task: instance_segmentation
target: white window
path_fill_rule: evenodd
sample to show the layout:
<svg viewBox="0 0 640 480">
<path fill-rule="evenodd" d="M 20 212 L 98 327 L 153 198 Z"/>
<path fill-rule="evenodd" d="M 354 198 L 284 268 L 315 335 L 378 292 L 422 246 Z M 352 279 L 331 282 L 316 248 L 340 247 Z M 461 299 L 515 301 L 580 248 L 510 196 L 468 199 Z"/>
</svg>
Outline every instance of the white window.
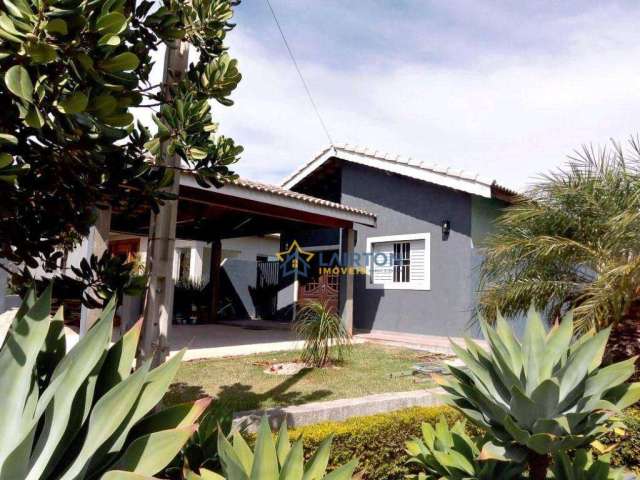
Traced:
<svg viewBox="0 0 640 480">
<path fill-rule="evenodd" d="M 366 287 L 373 289 L 395 289 L 430 290 L 430 260 L 429 256 L 430 248 L 430 233 L 425 233 L 398 235 L 379 237 L 368 237 L 367 242 L 368 263 Z"/>
</svg>

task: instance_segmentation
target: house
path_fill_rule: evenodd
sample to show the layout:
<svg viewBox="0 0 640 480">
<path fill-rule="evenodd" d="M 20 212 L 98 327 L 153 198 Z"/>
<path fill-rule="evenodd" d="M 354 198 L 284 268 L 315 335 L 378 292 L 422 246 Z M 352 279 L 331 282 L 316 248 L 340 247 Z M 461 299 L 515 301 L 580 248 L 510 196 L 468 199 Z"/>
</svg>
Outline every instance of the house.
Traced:
<svg viewBox="0 0 640 480">
<path fill-rule="evenodd" d="M 325 229 L 330 232 L 339 228 L 349 239 L 356 224 L 375 225 L 375 215 L 366 211 L 285 189 L 278 186 L 242 179 L 231 180 L 219 188 L 204 188 L 189 173 L 183 172 L 180 177 L 178 200 L 170 206 L 176 210 L 169 237 L 154 238 L 156 251 L 162 248 L 163 256 L 152 260 L 152 243 L 148 239 L 151 231 L 150 212 L 143 210 L 132 212 L 114 210 L 104 214 L 81 244 L 67 255 L 67 263 L 60 268 L 68 273 L 70 268 L 93 255 L 101 256 L 107 249 L 148 266 L 150 276 L 158 284 L 147 289 L 145 297 L 126 298 L 119 311 L 121 329 L 129 326 L 139 318 L 143 318 L 151 341 L 147 347 L 168 355 L 173 322 L 179 323 L 173 313 L 175 280 L 209 278 L 211 286 L 208 292 L 206 316 L 195 321 L 209 324 L 211 336 L 198 334 L 203 347 L 223 329 L 218 324 L 225 301 L 221 287 L 226 279 L 245 306 L 241 320 L 253 318 L 250 300 L 255 310 L 259 303 L 279 297 L 277 256 L 280 243 L 278 237 L 283 232 Z M 100 311 L 80 306 L 78 299 L 74 297 L 74 311 L 65 310 L 65 322 L 80 325 L 80 335 L 84 334 L 98 317 Z M 348 301 L 351 290 L 348 279 L 342 283 L 347 288 L 340 314 L 351 329 L 352 310 Z M 6 299 L 6 275 L 0 275 L 0 295 L 3 309 L 15 306 L 15 299 Z M 180 338 L 190 340 L 194 334 L 183 329 L 183 325 L 176 325 L 175 333 L 185 332 Z M 232 335 L 226 332 L 226 339 L 242 342 L 240 328 Z M 258 295 L 250 290 L 272 282 Z M 49 276 L 40 269 L 32 269 L 35 277 Z M 266 299 L 265 291 L 272 297 Z M 65 306 L 69 299 L 64 298 Z"/>
<path fill-rule="evenodd" d="M 514 199 L 514 192 L 480 176 L 352 146 L 344 145 L 326 149 L 286 178 L 281 185 L 285 188 L 374 213 L 377 221 L 375 226 L 356 225 L 354 250 L 359 270 L 354 272 L 353 315 L 355 330 L 404 333 L 439 336 L 460 336 L 468 330 L 474 309 L 482 242 L 492 230 L 501 210 Z M 317 267 L 314 275 L 293 279 L 293 295 L 288 299 L 290 303 L 312 300 L 342 304 L 342 289 L 338 277 L 341 270 L 321 268 L 342 257 L 340 231 L 308 230 L 302 232 L 286 232 L 281 237 L 281 249 L 286 250 L 294 239 L 303 250 L 316 253 Z M 285 301 L 279 298 L 279 308 Z"/>
<path fill-rule="evenodd" d="M 275 320 L 292 320 L 298 305 L 307 301 L 320 301 L 340 314 L 348 330 L 457 337 L 467 331 L 474 309 L 482 241 L 493 229 L 500 210 L 514 200 L 515 192 L 479 176 L 345 145 L 329 148 L 287 177 L 281 187 L 237 178 L 218 189 L 204 189 L 188 174 L 181 175 L 174 248 L 168 260 L 169 288 L 154 291 L 162 316 L 153 315 L 143 306 L 144 298 L 126 299 L 121 309 L 124 327 L 141 317 L 158 329 L 164 346 L 175 333 L 181 338 L 194 338 L 187 325 L 176 325 L 173 333 L 173 282 L 187 279 L 212 281 L 209 316 L 204 322 L 217 322 L 221 299 L 219 288 L 226 280 L 243 306 L 240 320 L 263 317 L 258 310 L 272 303 Z M 105 247 L 144 263 L 149 227 L 149 212 L 142 212 L 133 219 L 115 210 L 105 227 L 95 227 L 80 247 L 68 257 L 75 264 L 96 250 L 96 234 L 107 240 Z M 215 324 L 201 326 L 212 329 L 211 335 L 197 337 L 204 349 L 212 338 L 220 338 L 223 326 Z M 81 333 L 91 325 L 91 312 L 84 307 L 80 317 Z M 242 329 L 236 329 L 228 335 L 229 341 L 242 342 Z"/>
</svg>

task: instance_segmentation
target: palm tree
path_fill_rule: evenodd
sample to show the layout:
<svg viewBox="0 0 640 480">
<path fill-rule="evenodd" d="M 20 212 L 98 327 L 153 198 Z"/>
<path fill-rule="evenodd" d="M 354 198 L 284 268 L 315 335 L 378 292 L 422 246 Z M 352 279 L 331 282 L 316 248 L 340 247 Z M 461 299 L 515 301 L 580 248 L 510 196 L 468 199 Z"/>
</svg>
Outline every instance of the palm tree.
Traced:
<svg viewBox="0 0 640 480">
<path fill-rule="evenodd" d="M 636 352 L 640 349 L 640 140 L 631 137 L 627 151 L 613 141 L 611 148 L 584 147 L 570 158 L 565 168 L 544 176 L 511 206 L 507 208 L 498 222 L 497 232 L 487 240 L 481 272 L 479 312 L 491 321 L 499 310 L 504 316 L 513 317 L 523 314 L 532 304 L 546 313 L 549 322 L 553 322 L 568 310 L 573 309 L 577 331 L 601 329 L 611 325 L 615 326 L 612 341 L 634 338 Z M 618 343 L 618 348 L 631 353 L 630 345 Z"/>
</svg>

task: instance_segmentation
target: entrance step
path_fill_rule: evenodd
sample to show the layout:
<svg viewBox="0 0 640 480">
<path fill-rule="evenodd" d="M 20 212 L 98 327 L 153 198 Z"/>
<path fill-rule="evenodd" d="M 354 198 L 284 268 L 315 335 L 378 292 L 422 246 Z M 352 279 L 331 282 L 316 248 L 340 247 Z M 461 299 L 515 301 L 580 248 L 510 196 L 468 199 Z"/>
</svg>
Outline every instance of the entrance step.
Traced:
<svg viewBox="0 0 640 480">
<path fill-rule="evenodd" d="M 464 338 L 450 338 L 442 336 L 413 334 L 409 333 L 394 332 L 388 331 L 374 330 L 369 332 L 356 334 L 355 338 L 367 342 L 422 351 L 426 351 L 453 355 L 454 353 L 451 347 L 451 340 L 459 345 L 464 345 Z M 481 347 L 486 348 L 486 341 L 474 339 Z"/>
</svg>

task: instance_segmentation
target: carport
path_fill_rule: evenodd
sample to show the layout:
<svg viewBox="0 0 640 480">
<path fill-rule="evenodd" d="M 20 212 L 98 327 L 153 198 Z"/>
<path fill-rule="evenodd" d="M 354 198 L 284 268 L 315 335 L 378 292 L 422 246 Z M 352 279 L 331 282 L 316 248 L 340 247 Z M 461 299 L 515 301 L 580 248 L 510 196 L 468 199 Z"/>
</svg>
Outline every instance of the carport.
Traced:
<svg viewBox="0 0 640 480">
<path fill-rule="evenodd" d="M 245 236 L 288 233 L 292 234 L 311 229 L 341 229 L 341 252 L 352 255 L 355 242 L 353 226 L 357 224 L 375 226 L 375 215 L 362 210 L 284 189 L 278 186 L 241 179 L 229 182 L 220 188 L 205 188 L 198 184 L 193 176 L 183 173 L 180 178 L 179 197 L 172 208 L 176 208 L 175 223 L 167 230 L 174 233 L 167 238 L 150 236 L 150 212 L 140 211 L 126 215 L 121 212 L 102 212 L 90 235 L 87 254 L 101 255 L 106 249 L 109 233 L 149 236 L 148 250 L 156 252 L 147 264 L 150 280 L 144 303 L 143 324 L 144 337 L 151 340 L 150 347 L 164 355 L 168 354 L 172 320 L 174 282 L 170 267 L 173 263 L 175 239 L 200 240 L 211 244 L 212 319 L 213 323 L 220 299 L 218 290 L 220 269 L 221 239 Z M 351 331 L 353 322 L 353 278 L 344 274 L 341 279 L 343 283 L 340 315 L 346 327 Z M 82 308 L 80 332 L 85 332 L 97 318 L 98 311 Z"/>
</svg>

